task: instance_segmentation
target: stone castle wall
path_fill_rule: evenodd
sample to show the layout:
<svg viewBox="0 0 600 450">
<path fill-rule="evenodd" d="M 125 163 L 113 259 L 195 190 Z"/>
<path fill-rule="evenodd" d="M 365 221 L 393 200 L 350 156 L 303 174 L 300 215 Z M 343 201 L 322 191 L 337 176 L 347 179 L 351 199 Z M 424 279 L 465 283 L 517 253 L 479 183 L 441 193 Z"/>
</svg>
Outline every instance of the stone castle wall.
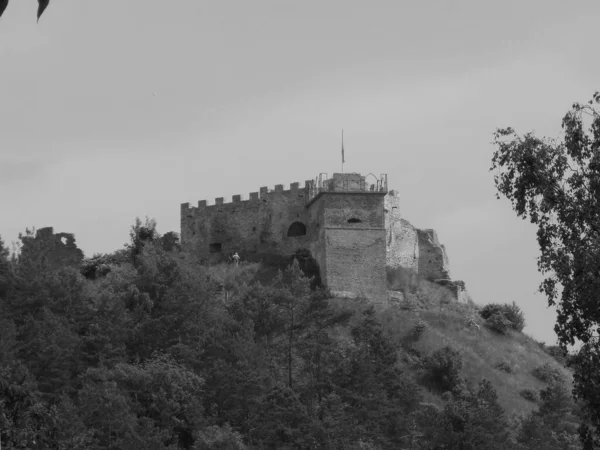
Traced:
<svg viewBox="0 0 600 450">
<path fill-rule="evenodd" d="M 464 284 L 457 286 L 451 283 L 448 258 L 444 246 L 440 244 L 435 231 L 417 229 L 401 216 L 399 194 L 395 191 L 387 191 L 387 176 L 384 182 L 369 183 L 359 174 L 334 174 L 332 178 L 325 180 L 308 180 L 302 189 L 299 183 L 292 183 L 287 191 L 282 184 L 271 190 L 263 186 L 258 192 L 250 193 L 248 201 L 236 194 L 227 204 L 222 197 L 215 199 L 215 204 L 209 206 L 206 201 L 199 201 L 195 208 L 186 203 L 181 205 L 181 242 L 184 249 L 209 262 L 225 261 L 229 253 L 237 251 L 244 260 L 257 260 L 271 256 L 288 257 L 301 248 L 308 249 L 319 265 L 322 281 L 334 292 L 341 296 L 364 296 L 378 302 L 387 296 L 386 269 L 404 269 L 412 280 L 425 279 L 438 282 L 456 292 L 457 298 L 463 296 Z"/>
<path fill-rule="evenodd" d="M 318 220 L 318 227 L 323 229 L 323 233 L 315 243 L 315 248 L 322 248 L 325 258 L 324 283 L 338 296 L 359 296 L 368 298 L 376 302 L 384 302 L 387 298 L 385 263 L 386 248 L 385 244 L 384 193 L 366 192 L 333 192 L 321 196 L 309 206 L 309 210 L 315 209 L 319 211 Z"/>
<path fill-rule="evenodd" d="M 385 198 L 386 224 L 386 265 L 391 268 L 401 267 L 412 272 L 418 272 L 419 268 L 419 243 L 417 229 L 400 216 L 399 197 L 397 191 L 390 191 Z"/>
<path fill-rule="evenodd" d="M 189 202 L 181 205 L 181 239 L 183 247 L 203 259 L 214 262 L 222 259 L 231 252 L 238 252 L 244 259 L 256 254 L 275 254 L 284 255 L 291 254 L 297 247 L 309 247 L 314 238 L 314 230 L 308 229 L 312 223 L 305 205 L 305 189 L 299 187 L 299 183 L 292 183 L 289 190 L 284 190 L 283 185 L 276 185 L 274 191 L 262 186 L 259 192 L 250 193 L 249 200 L 244 200 L 241 195 L 234 195 L 231 203 L 225 203 L 223 198 L 217 198 L 214 205 L 208 205 L 206 201 L 199 201 L 197 207 L 190 207 Z M 304 234 L 288 236 L 289 227 L 297 221 L 307 228 Z"/>
<path fill-rule="evenodd" d="M 431 229 L 417 230 L 419 249 L 419 267 L 418 271 L 421 278 L 430 280 L 443 279 L 450 279 L 449 263 L 446 251 L 444 246 L 440 244 L 435 230 Z"/>
</svg>

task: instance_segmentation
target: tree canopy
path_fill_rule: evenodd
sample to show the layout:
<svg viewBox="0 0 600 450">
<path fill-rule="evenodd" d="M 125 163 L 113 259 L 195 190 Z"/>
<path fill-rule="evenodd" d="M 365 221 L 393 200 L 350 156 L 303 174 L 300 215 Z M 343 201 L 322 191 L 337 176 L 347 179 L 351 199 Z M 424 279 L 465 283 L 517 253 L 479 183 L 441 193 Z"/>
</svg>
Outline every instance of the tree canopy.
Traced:
<svg viewBox="0 0 600 450">
<path fill-rule="evenodd" d="M 557 308 L 557 320 L 555 328 L 559 343 L 564 349 L 580 341 L 583 345 L 577 358 L 572 361 L 575 372 L 575 395 L 587 401 L 593 425 L 600 430 L 600 186 L 600 114 L 597 108 L 600 103 L 600 93 L 596 92 L 586 104 L 575 103 L 562 120 L 563 137 L 559 139 L 539 138 L 531 132 L 521 135 L 511 128 L 498 129 L 494 135 L 495 150 L 490 171 L 495 171 L 494 180 L 498 193 L 509 200 L 518 217 L 530 220 L 537 228 L 537 239 L 539 246 L 538 269 L 545 277 L 539 288 L 547 297 L 549 305 Z"/>
<path fill-rule="evenodd" d="M 486 378 L 470 384 L 464 376 L 461 352 L 448 347 L 422 355 L 409 365 L 405 360 L 419 336 L 397 341 L 389 331 L 404 329 L 364 299 L 337 301 L 304 273 L 314 271 L 307 251 L 296 252 L 292 263 L 267 277 L 259 264 L 206 266 L 181 250 L 177 233 L 159 234 L 154 219 L 136 220 L 130 230 L 130 242 L 117 251 L 80 260 L 52 257 L 59 247 L 50 245 L 52 236 L 31 231 L 21 234 L 21 252 L 11 255 L 0 239 L 0 447 L 5 448 L 33 448 L 62 450 L 129 449 L 298 449 L 357 450 L 410 449 L 576 450 L 581 448 L 566 416 L 573 410 L 564 384 L 553 385 L 540 394 L 540 409 L 512 425 L 501 407 L 494 386 Z M 437 404 L 422 402 L 429 387 L 429 400 L 444 391 Z"/>
</svg>

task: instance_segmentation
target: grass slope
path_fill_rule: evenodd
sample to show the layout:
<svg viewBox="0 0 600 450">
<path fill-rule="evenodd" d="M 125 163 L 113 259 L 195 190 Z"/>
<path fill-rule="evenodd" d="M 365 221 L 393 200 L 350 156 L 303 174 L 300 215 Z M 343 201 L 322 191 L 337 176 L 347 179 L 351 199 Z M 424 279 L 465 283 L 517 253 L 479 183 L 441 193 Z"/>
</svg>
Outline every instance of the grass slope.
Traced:
<svg viewBox="0 0 600 450">
<path fill-rule="evenodd" d="M 423 359 L 438 349 L 448 345 L 459 351 L 463 358 L 462 376 L 467 380 L 468 387 L 474 387 L 483 378 L 489 379 L 497 390 L 500 403 L 508 416 L 526 414 L 537 408 L 536 403 L 525 399 L 519 393 L 525 389 L 538 391 L 548 386 L 532 374 L 533 370 L 545 364 L 549 364 L 563 375 L 571 388 L 572 374 L 543 350 L 533 338 L 516 331 L 504 336 L 487 328 L 478 313 L 478 306 L 473 303 L 460 304 L 453 300 L 451 293 L 446 288 L 423 280 L 414 293 L 404 295 L 404 300 L 396 302 L 380 310 L 378 314 L 385 331 L 397 348 L 400 368 L 418 377 Z M 236 267 L 225 264 L 210 267 L 209 272 L 212 278 L 218 280 L 225 290 L 239 291 L 241 287 L 257 281 L 268 284 L 277 274 L 278 268 L 270 267 L 255 263 L 247 263 Z M 368 301 L 333 298 L 332 304 L 360 310 L 368 306 Z M 439 392 L 430 392 L 424 388 L 425 401 L 440 406 L 444 404 Z M 411 331 L 420 320 L 427 327 L 418 340 L 411 338 Z M 349 338 L 348 329 L 339 329 L 337 338 L 342 346 L 344 340 Z M 465 316 L 473 317 L 480 329 L 467 326 Z"/>
<path fill-rule="evenodd" d="M 572 374 L 543 350 L 535 340 L 525 334 L 514 331 L 507 335 L 501 335 L 487 328 L 478 313 L 478 307 L 474 304 L 459 304 L 450 300 L 449 292 L 443 287 L 423 281 L 411 299 L 388 307 L 381 313 L 380 318 L 387 333 L 398 345 L 402 369 L 417 373 L 419 364 L 414 355 L 428 356 L 438 349 L 448 345 L 460 351 L 464 361 L 462 375 L 470 383 L 474 386 L 483 378 L 490 380 L 496 388 L 500 403 L 508 415 L 527 413 L 537 408 L 536 404 L 522 397 L 520 393 L 523 389 L 542 390 L 548 385 L 531 374 L 533 370 L 547 363 L 562 374 L 571 386 Z M 410 337 L 411 331 L 420 320 L 426 324 L 426 330 L 416 341 Z M 480 329 L 467 326 L 465 316 L 472 316 Z M 441 406 L 443 402 L 438 395 L 431 395 L 430 401 Z M 501 371 L 499 365 L 506 369 Z"/>
</svg>

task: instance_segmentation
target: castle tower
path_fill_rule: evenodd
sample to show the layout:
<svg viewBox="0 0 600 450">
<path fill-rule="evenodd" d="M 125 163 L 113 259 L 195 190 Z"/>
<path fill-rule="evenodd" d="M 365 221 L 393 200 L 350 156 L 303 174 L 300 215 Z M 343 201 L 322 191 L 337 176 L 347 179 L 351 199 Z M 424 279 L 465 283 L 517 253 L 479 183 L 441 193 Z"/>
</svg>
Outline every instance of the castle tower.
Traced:
<svg viewBox="0 0 600 450">
<path fill-rule="evenodd" d="M 306 182 L 303 189 L 299 183 L 291 183 L 289 189 L 280 184 L 271 189 L 262 186 L 258 192 L 251 192 L 247 200 L 241 195 L 233 195 L 230 203 L 219 197 L 210 206 L 205 199 L 198 202 L 196 207 L 184 202 L 181 206 L 181 244 L 183 249 L 208 263 L 227 261 L 227 254 L 237 252 L 244 261 L 259 261 L 269 264 L 289 263 L 293 255 L 310 253 L 318 264 L 321 281 L 338 297 L 364 297 L 375 303 L 387 302 L 387 278 L 397 272 L 400 280 L 405 280 L 411 288 L 417 286 L 421 279 L 448 286 L 460 302 L 467 298 L 464 283 L 450 280 L 449 265 L 445 247 L 441 245 L 434 230 L 416 228 L 400 215 L 400 197 L 396 191 L 388 191 L 387 175 L 375 176 L 371 174 L 365 176 L 355 173 L 334 173 L 330 179 L 326 173 Z"/>
<path fill-rule="evenodd" d="M 379 178 L 372 175 L 366 177 L 355 173 L 343 174 L 335 173 L 332 178 L 320 177 L 308 188 L 307 207 L 311 222 L 316 223 L 312 252 L 320 267 L 322 280 L 335 295 L 352 297 L 363 296 L 378 304 L 387 300 L 386 277 L 386 241 L 384 199 L 387 193 L 387 176 L 383 175 Z"/>
</svg>

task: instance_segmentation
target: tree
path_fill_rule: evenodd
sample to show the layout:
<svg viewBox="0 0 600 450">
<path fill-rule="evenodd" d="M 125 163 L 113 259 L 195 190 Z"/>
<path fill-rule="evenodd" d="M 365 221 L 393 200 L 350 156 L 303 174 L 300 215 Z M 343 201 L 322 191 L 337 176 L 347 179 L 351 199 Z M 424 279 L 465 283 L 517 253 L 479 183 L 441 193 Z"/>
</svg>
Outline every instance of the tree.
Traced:
<svg viewBox="0 0 600 450">
<path fill-rule="evenodd" d="M 38 0 L 38 7 L 37 16 L 38 22 L 45 9 L 46 9 L 49 3 L 49 0 Z M 0 0 L 0 18 L 7 7 L 9 2 L 9 0 Z"/>
<path fill-rule="evenodd" d="M 600 286 L 600 115 L 596 105 L 600 104 L 600 92 L 596 92 L 587 104 L 575 103 L 562 120 L 563 140 L 538 138 L 532 132 L 520 136 L 512 128 L 498 129 L 494 134 L 495 151 L 493 155 L 491 169 L 496 171 L 494 178 L 498 198 L 502 195 L 509 200 L 518 217 L 530 220 L 537 228 L 537 239 L 539 246 L 538 269 L 545 277 L 539 288 L 547 297 L 549 305 L 557 307 L 557 321 L 555 327 L 559 344 L 564 349 L 578 340 L 584 343 L 578 357 L 571 364 L 575 371 L 574 396 L 585 399 L 590 408 L 592 424 L 600 431 L 600 366 L 598 333 L 600 329 L 600 309 L 598 305 Z"/>
<path fill-rule="evenodd" d="M 12 272 L 9 255 L 9 250 L 5 246 L 1 236 L 0 237 L 0 299 L 8 295 L 8 290 L 12 283 Z"/>
</svg>

